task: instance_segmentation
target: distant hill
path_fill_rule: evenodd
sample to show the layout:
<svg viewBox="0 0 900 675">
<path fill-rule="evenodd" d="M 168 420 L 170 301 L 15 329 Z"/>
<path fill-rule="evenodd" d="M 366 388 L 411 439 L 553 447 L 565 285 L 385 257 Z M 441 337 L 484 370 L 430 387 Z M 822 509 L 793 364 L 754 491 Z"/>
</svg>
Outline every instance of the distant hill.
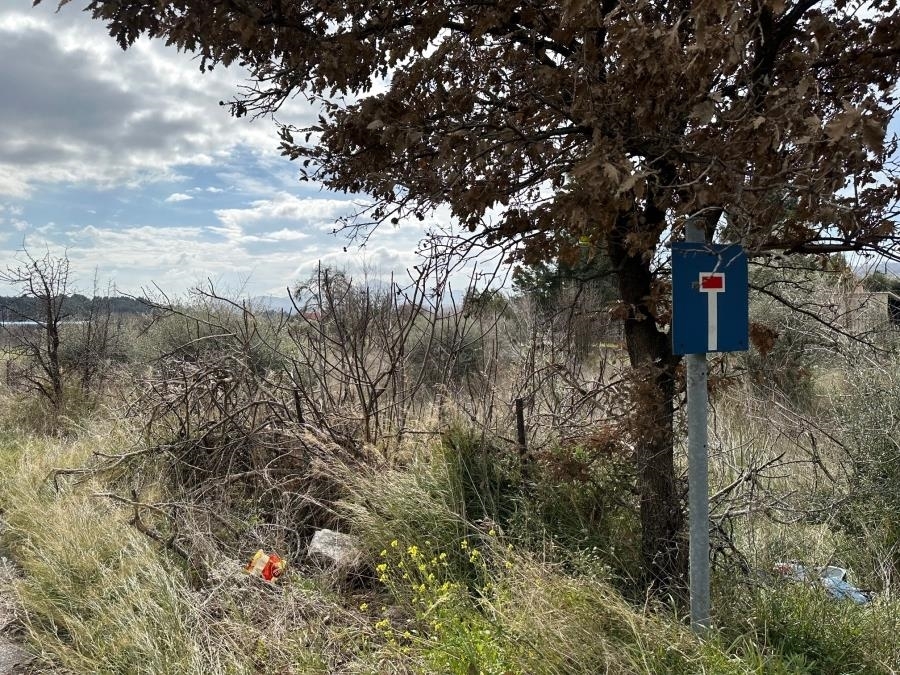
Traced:
<svg viewBox="0 0 900 675">
<path fill-rule="evenodd" d="M 99 296 L 91 298 L 78 294 L 67 296 L 62 311 L 69 319 L 76 320 L 88 317 L 91 313 L 92 308 L 96 311 L 105 311 L 108 306 L 113 314 L 143 314 L 149 311 L 148 306 L 139 299 L 122 296 Z M 35 298 L 22 296 L 0 296 L 0 322 L 16 321 L 40 315 L 40 311 Z"/>
</svg>

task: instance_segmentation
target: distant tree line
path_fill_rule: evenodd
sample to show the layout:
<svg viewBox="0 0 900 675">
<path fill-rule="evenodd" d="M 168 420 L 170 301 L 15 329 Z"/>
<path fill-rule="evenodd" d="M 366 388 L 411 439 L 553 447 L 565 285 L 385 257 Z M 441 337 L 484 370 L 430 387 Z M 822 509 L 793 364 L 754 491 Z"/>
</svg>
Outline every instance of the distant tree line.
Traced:
<svg viewBox="0 0 900 675">
<path fill-rule="evenodd" d="M 873 292 L 885 292 L 900 293 L 900 279 L 895 275 L 884 273 L 886 272 L 875 271 L 863 279 L 863 285 L 866 290 Z"/>
<path fill-rule="evenodd" d="M 148 312 L 148 305 L 142 299 L 122 296 L 96 296 L 92 298 L 77 293 L 65 296 L 65 320 L 85 320 L 96 314 L 100 307 L 112 314 L 140 314 Z M 0 296 L 0 322 L 30 320 L 34 317 L 41 315 L 40 299 L 32 296 L 24 295 L 20 296 Z"/>
</svg>

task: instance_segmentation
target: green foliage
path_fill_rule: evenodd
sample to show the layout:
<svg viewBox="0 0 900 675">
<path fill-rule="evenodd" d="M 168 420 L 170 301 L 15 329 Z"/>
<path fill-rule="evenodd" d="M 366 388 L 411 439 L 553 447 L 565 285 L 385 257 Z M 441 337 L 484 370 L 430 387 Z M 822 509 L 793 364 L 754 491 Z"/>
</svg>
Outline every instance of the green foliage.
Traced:
<svg viewBox="0 0 900 675">
<path fill-rule="evenodd" d="M 736 356 L 738 363 L 747 373 L 755 392 L 766 397 L 777 396 L 799 410 L 810 410 L 814 401 L 817 368 L 830 365 L 846 338 L 834 329 L 841 330 L 846 321 L 833 297 L 843 293 L 842 285 L 852 274 L 841 256 L 819 257 L 801 256 L 791 260 L 791 267 L 756 266 L 752 269 L 750 280 L 751 290 L 750 332 L 751 349 Z"/>
<path fill-rule="evenodd" d="M 508 674 L 545 673 L 554 675 L 605 672 L 657 674 L 730 673 L 764 672 L 752 663 L 771 662 L 748 647 L 740 657 L 730 654 L 717 640 L 699 641 L 675 621 L 633 608 L 604 580 L 573 577 L 517 551 L 493 529 L 453 543 L 446 551 L 429 538 L 415 543 L 398 539 L 390 540 L 377 556 L 374 571 L 379 584 L 389 593 L 389 602 L 376 600 L 362 604 L 361 609 L 371 614 L 372 624 L 383 642 L 380 652 L 394 655 L 394 660 L 414 664 L 415 672 Z"/>
<path fill-rule="evenodd" d="M 557 336 L 564 337 L 579 357 L 586 357 L 599 341 L 609 336 L 612 323 L 609 314 L 610 307 L 618 298 L 618 284 L 610 257 L 603 252 L 590 256 L 585 247 L 580 258 L 573 262 L 561 258 L 554 262 L 538 261 L 528 265 L 517 266 L 513 273 L 513 283 L 516 291 L 534 303 L 538 313 L 537 321 L 551 325 Z"/>
<path fill-rule="evenodd" d="M 628 582 L 635 581 L 640 562 L 640 526 L 633 467 L 626 452 L 612 443 L 599 444 L 595 438 L 592 443 L 552 447 L 542 455 L 531 486 L 510 524 L 510 532 L 531 547 L 540 548 L 549 540 L 553 542 L 552 555 L 574 573 L 618 577 Z"/>
<path fill-rule="evenodd" d="M 230 358 L 239 359 L 241 368 L 248 367 L 257 375 L 285 365 L 283 356 L 279 351 L 280 341 L 274 326 L 275 320 L 264 311 L 257 311 L 249 306 L 236 305 L 218 298 L 199 293 L 194 303 L 183 307 L 175 306 L 159 311 L 142 335 L 143 359 L 147 361 L 158 361 L 163 364 L 168 360 L 202 364 L 208 364 Z"/>
<path fill-rule="evenodd" d="M 465 483 L 471 482 L 458 455 L 450 444 L 425 442 L 407 450 L 413 454 L 404 466 L 369 470 L 364 467 L 343 467 L 339 468 L 347 493 L 339 508 L 351 524 L 352 531 L 360 537 L 369 551 L 378 551 L 394 540 L 420 545 L 429 540 L 428 550 L 450 551 L 447 563 L 462 573 L 468 564 L 459 551 L 458 543 L 466 538 L 473 530 L 469 516 Z"/>
<path fill-rule="evenodd" d="M 65 297 L 65 311 L 66 319 L 75 321 L 83 320 L 108 306 L 112 313 L 118 315 L 142 315 L 148 313 L 148 307 L 141 299 L 121 296 L 96 296 L 91 298 L 75 293 Z M 20 296 L 0 296 L 0 322 L 21 320 L 27 317 L 39 316 L 41 311 L 38 299 L 25 295 Z"/>
<path fill-rule="evenodd" d="M 769 661 L 782 664 L 779 671 L 812 675 L 841 675 L 891 673 L 900 665 L 900 644 L 896 639 L 900 626 L 900 609 L 896 602 L 864 606 L 832 600 L 818 584 L 784 583 L 754 587 L 741 585 L 733 588 L 718 602 L 718 620 L 725 636 L 732 635 L 738 640 L 749 641 L 769 656 Z"/>
<path fill-rule="evenodd" d="M 424 384 L 440 389 L 445 388 L 455 390 L 468 380 L 479 377 L 485 367 L 485 336 L 478 318 L 490 319 L 493 311 L 507 311 L 506 301 L 493 299 L 485 302 L 479 297 L 478 301 L 469 303 L 470 314 L 464 311 L 454 312 L 441 311 L 442 313 L 420 318 L 413 327 L 407 340 L 405 366 L 412 377 L 421 377 Z"/>
<path fill-rule="evenodd" d="M 518 458 L 483 432 L 459 424 L 448 428 L 442 436 L 443 454 L 455 474 L 463 508 L 461 516 L 472 522 L 483 521 L 506 521 L 516 506 L 520 486 L 517 473 Z"/>
<path fill-rule="evenodd" d="M 555 262 L 537 261 L 530 265 L 518 265 L 513 272 L 513 284 L 516 291 L 535 300 L 543 311 L 555 309 L 571 295 L 571 290 L 576 287 L 590 286 L 595 292 L 595 297 L 602 303 L 607 303 L 617 299 L 616 279 L 613 274 L 612 264 L 607 254 L 590 255 L 586 252 L 573 261 L 558 258 Z"/>
<path fill-rule="evenodd" d="M 183 574 L 167 557 L 154 549 L 153 542 L 126 524 L 120 511 L 91 497 L 88 490 L 54 492 L 44 480 L 53 461 L 60 461 L 58 445 L 31 442 L 0 448 L 4 456 L 0 469 L 5 489 L 0 496 L 6 528 L 2 538 L 25 574 L 16 591 L 27 610 L 27 629 L 41 652 L 73 672 L 112 673 L 132 672 L 185 673 L 244 673 L 231 650 L 218 650 L 200 626 L 200 617 Z M 86 439 L 63 460 L 85 460 L 95 439 Z"/>
<path fill-rule="evenodd" d="M 0 393 L 0 426 L 22 432 L 40 435 L 54 435 L 67 436 L 77 433 L 82 425 L 94 423 L 93 417 L 101 404 L 101 399 L 87 394 L 75 383 L 66 381 L 63 387 L 63 407 L 57 411 L 45 397 L 36 395 L 32 392 L 6 391 Z"/>
<path fill-rule="evenodd" d="M 61 341 L 60 358 L 63 366 L 74 373 L 87 361 L 98 360 L 98 366 L 108 369 L 125 366 L 139 360 L 140 354 L 135 351 L 136 344 L 141 340 L 140 317 L 119 315 L 111 317 L 106 344 L 102 345 L 102 351 L 98 353 L 98 346 L 92 343 L 92 337 L 86 324 L 64 324 L 61 328 Z"/>
<path fill-rule="evenodd" d="M 493 593 L 492 577 L 482 550 L 463 539 L 459 543 L 460 557 L 467 560 L 471 568 L 468 577 L 477 581 L 470 585 L 463 584 L 452 574 L 449 554 L 432 548 L 432 542 L 425 540 L 421 549 L 417 544 L 405 545 L 393 539 L 381 553 L 375 569 L 379 581 L 391 594 L 395 602 L 409 608 L 409 617 L 401 622 L 386 616 L 377 620 L 374 625 L 386 641 L 388 646 L 407 656 L 417 658 L 427 665 L 428 671 L 464 675 L 474 671 L 492 675 L 513 672 L 516 664 L 511 654 L 523 650 L 504 639 L 502 627 L 486 613 L 484 604 Z M 490 531 L 486 537 L 496 537 L 496 532 Z"/>
<path fill-rule="evenodd" d="M 889 274 L 885 272 L 875 271 L 863 278 L 862 282 L 865 289 L 871 292 L 891 292 L 896 293 L 900 292 L 900 279 L 895 275 Z"/>
<path fill-rule="evenodd" d="M 502 316 L 511 312 L 511 305 L 509 300 L 500 290 L 488 288 L 480 290 L 470 286 L 463 299 L 462 306 L 464 314 L 468 316 Z"/>
<path fill-rule="evenodd" d="M 891 363 L 886 367 L 857 369 L 847 376 L 846 394 L 835 398 L 836 406 L 835 413 L 850 455 L 852 474 L 848 501 L 843 502 L 837 520 L 858 543 L 861 550 L 874 554 L 888 579 L 880 579 L 884 583 L 900 578 L 900 382 Z"/>
</svg>

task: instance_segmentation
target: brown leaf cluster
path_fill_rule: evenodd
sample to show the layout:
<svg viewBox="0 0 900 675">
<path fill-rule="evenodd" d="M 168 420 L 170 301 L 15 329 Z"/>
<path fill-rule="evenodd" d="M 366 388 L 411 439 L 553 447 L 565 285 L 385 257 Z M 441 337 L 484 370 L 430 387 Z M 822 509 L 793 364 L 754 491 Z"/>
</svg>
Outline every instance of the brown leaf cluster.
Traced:
<svg viewBox="0 0 900 675">
<path fill-rule="evenodd" d="M 749 335 L 751 343 L 763 357 L 766 357 L 772 350 L 778 337 L 778 332 L 772 328 L 763 324 L 756 322 L 751 322 L 749 328 Z"/>
</svg>

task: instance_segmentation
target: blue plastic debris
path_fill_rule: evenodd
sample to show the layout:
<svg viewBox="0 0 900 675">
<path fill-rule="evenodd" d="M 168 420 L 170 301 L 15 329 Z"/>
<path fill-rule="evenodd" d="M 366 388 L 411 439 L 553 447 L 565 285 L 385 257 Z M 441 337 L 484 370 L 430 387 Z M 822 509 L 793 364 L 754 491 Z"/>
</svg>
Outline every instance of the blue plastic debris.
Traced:
<svg viewBox="0 0 900 675">
<path fill-rule="evenodd" d="M 818 568 L 810 568 L 802 564 L 794 562 L 788 563 L 780 562 L 775 564 L 774 571 L 783 578 L 793 581 L 802 582 L 812 581 L 817 578 L 829 596 L 837 600 L 850 600 L 858 604 L 868 604 L 871 600 L 867 593 L 850 583 L 847 579 L 848 573 L 846 569 L 835 566 L 826 566 Z"/>
</svg>

